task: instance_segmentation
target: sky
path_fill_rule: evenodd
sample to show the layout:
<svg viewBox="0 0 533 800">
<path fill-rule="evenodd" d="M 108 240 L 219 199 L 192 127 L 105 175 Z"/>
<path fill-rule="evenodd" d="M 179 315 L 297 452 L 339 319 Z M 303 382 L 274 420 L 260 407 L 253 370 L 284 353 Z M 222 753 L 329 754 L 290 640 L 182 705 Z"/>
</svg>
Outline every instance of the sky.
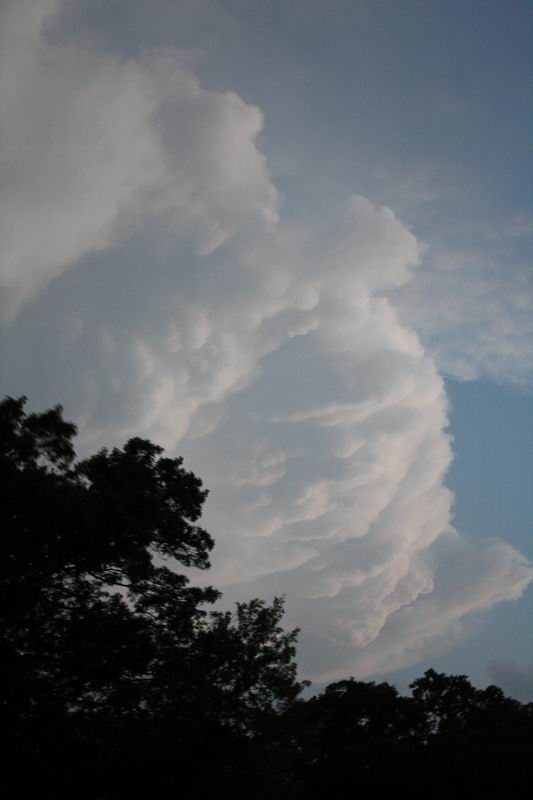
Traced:
<svg viewBox="0 0 533 800">
<path fill-rule="evenodd" d="M 0 237 L 0 379 L 2 394 L 26 395 L 36 411 L 60 403 L 79 429 L 79 455 L 145 435 L 181 457 L 210 490 L 203 522 L 216 541 L 210 573 L 190 577 L 224 589 L 224 602 L 285 594 L 287 626 L 301 628 L 297 663 L 316 686 L 350 675 L 367 680 L 389 680 L 404 688 L 427 668 L 469 675 L 478 686 L 495 683 L 521 700 L 533 700 L 533 539 L 533 310 L 531 157 L 533 8 L 527 0 L 135 0 L 3 0 L 0 30 Z"/>
</svg>

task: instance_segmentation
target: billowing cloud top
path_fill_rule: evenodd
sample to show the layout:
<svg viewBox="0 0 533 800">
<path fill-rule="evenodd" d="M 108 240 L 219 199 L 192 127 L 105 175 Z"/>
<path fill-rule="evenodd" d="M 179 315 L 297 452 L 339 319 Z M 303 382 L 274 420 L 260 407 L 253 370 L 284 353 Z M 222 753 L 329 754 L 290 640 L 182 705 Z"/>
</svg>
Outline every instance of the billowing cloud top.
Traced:
<svg viewBox="0 0 533 800">
<path fill-rule="evenodd" d="M 225 588 L 227 599 L 286 593 L 289 623 L 302 626 L 300 664 L 310 676 L 328 678 L 347 673 L 361 676 L 411 663 L 447 639 L 467 613 L 519 596 L 533 576 L 528 561 L 503 541 L 469 543 L 450 526 L 451 495 L 443 482 L 451 457 L 443 382 L 414 332 L 400 322 L 389 295 L 408 283 L 422 256 L 418 241 L 391 211 L 355 194 L 315 225 L 288 224 L 256 139 L 263 126 L 262 113 L 234 94 L 203 89 L 177 52 L 156 52 L 128 60 L 61 37 L 58 2 L 19 2 L 4 5 L 0 74 L 2 101 L 1 160 L 3 369 L 6 392 L 27 392 L 35 404 L 63 402 L 69 415 L 80 422 L 82 445 L 89 449 L 137 435 L 148 436 L 181 454 L 211 490 L 206 523 L 218 542 L 209 581 Z"/>
</svg>

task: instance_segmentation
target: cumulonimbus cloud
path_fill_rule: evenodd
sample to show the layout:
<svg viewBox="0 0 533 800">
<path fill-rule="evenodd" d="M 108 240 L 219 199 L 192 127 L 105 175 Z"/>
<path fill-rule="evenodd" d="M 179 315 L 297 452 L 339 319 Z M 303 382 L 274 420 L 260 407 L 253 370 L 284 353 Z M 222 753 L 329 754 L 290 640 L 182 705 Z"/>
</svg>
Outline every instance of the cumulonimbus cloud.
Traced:
<svg viewBox="0 0 533 800">
<path fill-rule="evenodd" d="M 414 661 L 450 635 L 467 613 L 519 596 L 533 576 L 530 563 L 503 541 L 469 543 L 450 526 L 452 495 L 444 484 L 451 457 L 446 398 L 441 378 L 414 331 L 400 323 L 389 293 L 408 283 L 422 256 L 416 237 L 389 210 L 355 194 L 312 227 L 285 223 L 265 159 L 255 141 L 264 124 L 261 112 L 234 94 L 206 91 L 176 54 L 162 51 L 127 59 L 62 39 L 58 3 L 8 3 L 3 27 L 5 68 L 0 73 L 7 109 L 1 163 L 5 247 L 1 271 L 5 318 L 2 356 L 5 390 L 28 393 L 35 404 L 63 402 L 69 415 L 79 421 L 82 445 L 89 449 L 136 435 L 149 436 L 181 454 L 211 490 L 205 522 L 218 542 L 209 581 L 224 588 L 228 598 L 286 593 L 289 623 L 302 626 L 302 668 L 314 677 L 386 671 Z"/>
</svg>

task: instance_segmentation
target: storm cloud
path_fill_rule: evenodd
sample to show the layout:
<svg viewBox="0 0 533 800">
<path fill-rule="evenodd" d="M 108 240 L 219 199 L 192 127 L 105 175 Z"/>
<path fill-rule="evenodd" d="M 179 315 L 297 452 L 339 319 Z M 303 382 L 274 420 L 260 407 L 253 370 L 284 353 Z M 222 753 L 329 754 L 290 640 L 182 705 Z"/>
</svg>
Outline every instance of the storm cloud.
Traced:
<svg viewBox="0 0 533 800">
<path fill-rule="evenodd" d="M 417 334 L 396 311 L 394 298 L 424 266 L 423 247 L 391 210 L 354 193 L 313 223 L 297 224 L 284 218 L 282 193 L 275 187 L 257 139 L 265 124 L 261 111 L 234 93 L 206 90 L 180 51 L 156 50 L 130 59 L 62 35 L 60 3 L 22 1 L 4 6 L 0 74 L 3 109 L 1 139 L 3 389 L 11 394 L 27 393 L 36 408 L 60 402 L 79 426 L 82 453 L 138 435 L 150 437 L 184 459 L 211 490 L 204 523 L 217 541 L 208 581 L 224 589 L 227 600 L 286 593 L 289 624 L 302 627 L 300 664 L 314 678 L 382 673 L 419 659 L 457 634 L 465 615 L 520 596 L 533 576 L 528 560 L 502 540 L 471 542 L 452 527 L 453 496 L 444 483 L 452 457 L 444 383 Z"/>
</svg>

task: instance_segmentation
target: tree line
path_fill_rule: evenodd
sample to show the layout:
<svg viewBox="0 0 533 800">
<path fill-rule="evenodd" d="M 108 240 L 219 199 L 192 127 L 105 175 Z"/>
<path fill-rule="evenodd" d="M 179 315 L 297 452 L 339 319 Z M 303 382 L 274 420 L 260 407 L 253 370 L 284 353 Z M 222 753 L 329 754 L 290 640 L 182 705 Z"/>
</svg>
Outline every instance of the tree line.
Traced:
<svg viewBox="0 0 533 800">
<path fill-rule="evenodd" d="M 344 679 L 305 699 L 295 660 L 298 632 L 283 629 L 283 598 L 238 603 L 234 612 L 215 610 L 220 594 L 215 588 L 192 586 L 179 567 L 208 568 L 214 539 L 198 524 L 207 494 L 200 479 L 150 441 L 133 437 L 122 448 L 104 449 L 89 458 L 77 461 L 74 449 L 75 425 L 64 420 L 61 405 L 38 414 L 26 412 L 26 398 L 5 398 L 0 404 L 0 483 L 2 488 L 0 581 L 1 657 L 0 709 L 3 734 L 3 785 L 20 796 L 33 784 L 32 796 L 54 799 L 119 800 L 132 797 L 308 799 L 335 798 L 378 789 L 437 792 L 467 787 L 491 794 L 497 786 L 513 787 L 533 777 L 533 704 L 520 704 L 493 685 L 480 691 L 463 675 L 446 675 L 430 670 L 412 684 L 410 696 L 402 696 L 391 684 Z"/>
</svg>

